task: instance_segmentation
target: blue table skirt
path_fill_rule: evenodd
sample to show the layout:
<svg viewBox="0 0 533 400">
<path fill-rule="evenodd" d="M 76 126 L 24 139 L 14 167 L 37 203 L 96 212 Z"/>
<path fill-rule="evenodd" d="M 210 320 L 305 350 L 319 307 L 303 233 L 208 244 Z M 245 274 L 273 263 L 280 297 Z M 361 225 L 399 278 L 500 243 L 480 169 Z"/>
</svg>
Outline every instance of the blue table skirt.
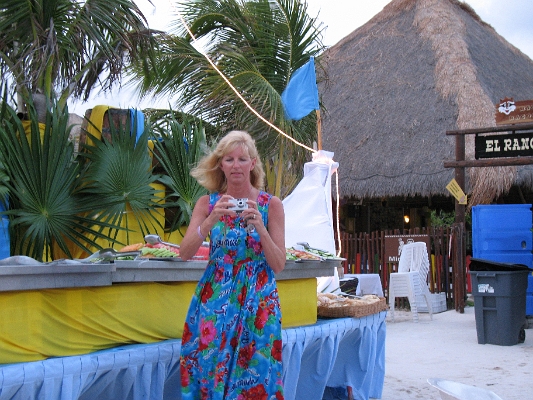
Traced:
<svg viewBox="0 0 533 400">
<path fill-rule="evenodd" d="M 15 399 L 25 400 L 32 399 L 55 400 L 94 399 L 180 399 L 179 361 L 180 339 L 148 344 L 129 345 L 84 355 L 49 359 L 41 361 L 0 366 L 0 400 Z M 352 387 L 355 399 L 381 398 L 384 383 L 385 363 L 386 311 L 365 317 L 321 320 L 313 325 L 283 330 L 283 377 L 286 399 L 321 399 L 326 387 Z"/>
</svg>

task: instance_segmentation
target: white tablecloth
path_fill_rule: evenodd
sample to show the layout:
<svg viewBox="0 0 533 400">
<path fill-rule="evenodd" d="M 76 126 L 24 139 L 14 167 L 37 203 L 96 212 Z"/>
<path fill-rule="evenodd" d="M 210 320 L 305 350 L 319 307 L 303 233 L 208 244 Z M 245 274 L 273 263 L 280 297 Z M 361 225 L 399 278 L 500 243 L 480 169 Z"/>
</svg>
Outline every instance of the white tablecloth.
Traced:
<svg viewBox="0 0 533 400">
<path fill-rule="evenodd" d="M 383 297 L 383 291 L 381 282 L 379 274 L 344 274 L 344 278 L 339 281 L 347 280 L 354 277 L 358 278 L 358 285 L 356 291 L 356 295 L 370 294 L 374 294 Z"/>
<path fill-rule="evenodd" d="M 72 400 L 117 399 L 180 399 L 179 357 L 181 340 L 177 339 L 150 344 L 129 345 L 84 355 L 49 359 L 42 361 L 0 366 L 0 400 L 15 399 Z M 386 311 L 365 317 L 324 320 L 319 320 L 317 324 L 283 330 L 283 351 L 285 398 L 289 400 L 298 399 L 312 400 L 321 398 L 326 386 L 335 387 L 352 386 L 355 399 L 381 398 L 384 380 L 385 362 Z"/>
</svg>

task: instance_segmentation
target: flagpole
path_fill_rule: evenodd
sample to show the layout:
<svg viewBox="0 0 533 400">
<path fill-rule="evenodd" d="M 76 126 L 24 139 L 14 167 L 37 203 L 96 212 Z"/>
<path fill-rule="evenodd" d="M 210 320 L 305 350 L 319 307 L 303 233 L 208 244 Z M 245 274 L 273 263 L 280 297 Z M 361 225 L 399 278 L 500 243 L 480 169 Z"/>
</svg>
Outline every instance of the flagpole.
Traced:
<svg viewBox="0 0 533 400">
<path fill-rule="evenodd" d="M 322 141 L 321 122 L 321 117 L 320 110 L 318 109 L 316 110 L 317 120 L 317 125 L 318 143 L 318 150 L 322 150 Z"/>
</svg>

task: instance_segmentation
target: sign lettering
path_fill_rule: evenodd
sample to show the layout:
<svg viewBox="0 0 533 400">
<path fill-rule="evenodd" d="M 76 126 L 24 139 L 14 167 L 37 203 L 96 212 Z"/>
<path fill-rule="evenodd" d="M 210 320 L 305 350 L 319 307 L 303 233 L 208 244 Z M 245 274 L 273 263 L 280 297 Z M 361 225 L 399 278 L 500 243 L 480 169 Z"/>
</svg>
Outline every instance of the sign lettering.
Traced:
<svg viewBox="0 0 533 400">
<path fill-rule="evenodd" d="M 475 141 L 475 159 L 487 158 L 510 157 L 529 156 L 533 156 L 533 132 L 529 133 L 511 134 L 483 136 L 476 134 Z"/>
</svg>

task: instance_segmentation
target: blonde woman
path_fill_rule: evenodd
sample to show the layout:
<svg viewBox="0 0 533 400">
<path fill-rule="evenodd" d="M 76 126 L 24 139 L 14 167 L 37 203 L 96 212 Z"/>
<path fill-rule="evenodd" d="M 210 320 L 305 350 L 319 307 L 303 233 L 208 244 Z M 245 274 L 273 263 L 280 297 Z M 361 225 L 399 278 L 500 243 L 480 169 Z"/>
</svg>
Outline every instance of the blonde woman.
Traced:
<svg viewBox="0 0 533 400">
<path fill-rule="evenodd" d="M 281 200 L 263 191 L 264 173 L 254 141 L 247 132 L 231 131 L 220 141 L 214 151 L 202 159 L 191 173 L 211 194 L 201 197 L 195 206 L 189 227 L 181 244 L 180 253 L 183 259 L 191 258 L 205 239 L 210 235 L 210 253 L 207 268 L 195 291 L 185 322 L 180 362 L 183 399 L 212 399 L 283 398 L 282 372 L 281 313 L 275 277 L 285 266 L 284 212 Z"/>
</svg>

